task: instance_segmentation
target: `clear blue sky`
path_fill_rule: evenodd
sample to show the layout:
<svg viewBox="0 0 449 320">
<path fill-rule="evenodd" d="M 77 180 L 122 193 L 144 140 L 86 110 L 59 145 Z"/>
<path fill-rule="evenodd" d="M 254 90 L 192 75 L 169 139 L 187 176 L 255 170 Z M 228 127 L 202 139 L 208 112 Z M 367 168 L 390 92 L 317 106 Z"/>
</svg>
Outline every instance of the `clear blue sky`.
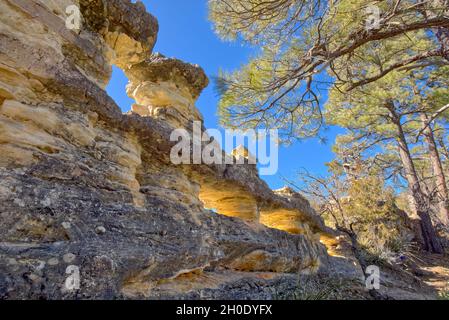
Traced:
<svg viewBox="0 0 449 320">
<path fill-rule="evenodd" d="M 254 50 L 236 43 L 222 42 L 214 33 L 211 24 L 208 20 L 207 7 L 207 0 L 144 0 L 147 10 L 158 19 L 160 29 L 155 50 L 169 57 L 175 57 L 187 62 L 199 64 L 210 78 L 217 75 L 219 68 L 230 71 L 236 69 L 247 61 L 254 54 Z M 284 184 L 281 175 L 291 180 L 296 180 L 296 173 L 300 168 L 304 168 L 313 173 L 326 174 L 325 162 L 332 160 L 331 146 L 335 139 L 335 135 L 339 130 L 334 128 L 327 131 L 325 135 L 328 139 L 328 144 L 322 144 L 316 139 L 309 139 L 287 147 L 281 147 L 279 151 L 279 167 L 278 174 L 271 176 L 261 176 L 274 189 L 281 188 Z M 206 127 L 220 129 L 216 112 L 218 98 L 213 89 L 212 83 L 203 92 L 196 105 L 203 114 Z M 129 110 L 133 100 L 127 97 L 125 90 L 127 79 L 120 70 L 114 68 L 112 79 L 107 90 L 124 112 Z"/>
</svg>

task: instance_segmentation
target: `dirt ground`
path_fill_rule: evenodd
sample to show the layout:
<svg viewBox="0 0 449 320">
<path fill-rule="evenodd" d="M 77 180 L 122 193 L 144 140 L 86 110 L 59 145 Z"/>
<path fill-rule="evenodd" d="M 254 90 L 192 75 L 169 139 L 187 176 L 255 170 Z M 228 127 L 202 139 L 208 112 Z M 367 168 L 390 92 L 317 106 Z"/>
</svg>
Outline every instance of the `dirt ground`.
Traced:
<svg viewBox="0 0 449 320">
<path fill-rule="evenodd" d="M 395 266 L 385 266 L 382 274 L 380 292 L 391 299 L 421 300 L 436 299 L 441 299 L 441 293 L 445 291 L 449 290 L 449 255 L 438 255 L 421 253 L 408 258 L 403 264 Z"/>
</svg>

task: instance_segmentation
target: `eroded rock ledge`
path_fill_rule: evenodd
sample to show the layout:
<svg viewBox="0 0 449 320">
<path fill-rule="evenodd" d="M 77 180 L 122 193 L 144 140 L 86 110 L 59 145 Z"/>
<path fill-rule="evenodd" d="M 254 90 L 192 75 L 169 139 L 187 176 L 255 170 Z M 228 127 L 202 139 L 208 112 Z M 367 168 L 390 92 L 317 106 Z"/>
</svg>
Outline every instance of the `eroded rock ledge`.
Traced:
<svg viewBox="0 0 449 320">
<path fill-rule="evenodd" d="M 291 274 L 326 272 L 331 264 L 323 242 L 329 247 L 335 244 L 334 233 L 326 227 L 304 198 L 288 190 L 273 192 L 259 177 L 253 165 L 173 165 L 169 158 L 171 146 L 170 133 L 177 126 L 189 127 L 194 120 L 202 120 L 194 102 L 209 80 L 198 66 L 152 54 L 158 28 L 156 19 L 149 14 L 141 3 L 134 4 L 127 0 L 89 0 L 72 1 L 4 0 L 0 4 L 0 155 L 0 298 L 158 298 L 194 295 L 201 298 L 206 289 L 210 297 L 230 297 L 224 288 L 237 287 L 248 278 L 264 281 L 291 281 Z M 127 91 L 136 101 L 132 112 L 124 115 L 104 90 L 110 76 L 112 63 L 122 68 L 130 80 Z M 83 19 L 80 31 L 65 29 L 66 7 L 72 3 L 80 7 Z M 64 285 L 69 264 L 80 268 L 81 283 L 80 290 L 68 290 Z M 244 285 L 238 294 L 254 298 L 267 298 L 267 290 L 253 292 Z"/>
</svg>

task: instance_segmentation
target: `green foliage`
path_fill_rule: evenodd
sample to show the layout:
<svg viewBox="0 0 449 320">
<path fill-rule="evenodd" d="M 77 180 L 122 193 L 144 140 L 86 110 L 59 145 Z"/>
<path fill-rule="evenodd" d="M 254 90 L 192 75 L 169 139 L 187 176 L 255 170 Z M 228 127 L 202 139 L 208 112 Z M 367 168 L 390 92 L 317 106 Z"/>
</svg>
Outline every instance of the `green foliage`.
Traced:
<svg viewBox="0 0 449 320">
<path fill-rule="evenodd" d="M 369 156 L 373 161 L 373 165 L 384 171 L 384 176 L 388 178 L 399 178 L 401 164 L 398 159 L 396 139 L 399 133 L 390 109 L 392 107 L 397 116 L 410 148 L 412 155 L 417 155 L 415 162 L 418 173 L 429 171 L 429 163 L 423 155 L 427 150 L 415 140 L 422 126 L 421 113 L 431 114 L 449 102 L 449 73 L 441 73 L 448 67 L 427 67 L 421 70 L 407 71 L 394 71 L 376 81 L 354 89 L 349 92 L 343 92 L 334 87 L 330 92 L 328 101 L 326 105 L 325 116 L 328 123 L 341 126 L 348 130 L 346 134 L 337 137 L 334 151 L 341 154 L 346 150 L 357 153 L 360 157 Z M 423 47 L 426 41 L 422 39 Z M 365 56 L 369 57 L 369 52 Z"/>
<path fill-rule="evenodd" d="M 400 215 L 396 214 L 398 210 L 395 204 L 395 199 L 393 190 L 385 187 L 382 177 L 369 175 L 349 182 L 348 196 L 342 203 L 342 207 L 346 217 L 350 221 L 354 223 L 354 230 L 358 237 L 359 244 L 371 255 L 383 258 L 387 258 L 390 253 L 398 253 L 404 250 L 407 231 L 404 227 L 405 223 Z"/>
<path fill-rule="evenodd" d="M 325 178 L 312 177 L 303 175 L 307 188 L 300 190 L 313 199 L 314 206 L 322 215 L 327 225 L 338 229 L 342 228 L 353 231 L 357 235 L 357 240 L 364 252 L 366 261 L 380 262 L 407 250 L 410 241 L 409 237 L 411 231 L 396 205 L 395 192 L 390 188 L 386 187 L 382 176 L 368 170 L 363 162 L 341 163 L 337 159 L 328 164 L 330 172 L 329 176 Z"/>
<path fill-rule="evenodd" d="M 385 188 L 382 179 L 376 176 L 367 176 L 352 180 L 349 184 L 348 195 L 348 200 L 343 202 L 342 206 L 347 215 L 351 217 L 355 220 L 370 224 L 379 221 L 383 221 L 388 218 L 391 212 L 394 208 L 394 196 L 392 190 Z"/>
<path fill-rule="evenodd" d="M 252 60 L 239 71 L 232 73 L 221 72 L 218 78 L 220 84 L 218 89 L 222 92 L 218 108 L 218 113 L 222 126 L 235 129 L 262 128 L 268 129 L 275 128 L 279 129 L 281 137 L 286 141 L 293 137 L 304 137 L 316 135 L 321 125 L 321 115 L 317 102 L 319 98 L 311 91 L 299 98 L 301 88 L 294 82 L 285 85 L 285 89 L 273 94 L 272 90 L 267 90 L 273 80 L 281 82 L 288 78 L 288 71 L 295 68 L 296 60 L 285 55 L 296 55 L 289 52 L 284 53 L 282 57 L 278 59 L 274 57 L 276 52 L 266 49 L 263 55 Z"/>
<path fill-rule="evenodd" d="M 323 119 L 319 105 L 322 93 L 332 81 L 344 96 L 348 89 L 367 80 L 387 77 L 380 87 L 364 87 L 365 102 L 361 100 L 359 108 L 353 106 L 348 118 L 357 117 L 360 123 L 370 123 L 378 114 L 373 111 L 365 115 L 363 103 L 368 102 L 372 107 L 392 93 L 401 100 L 409 99 L 410 90 L 403 90 L 409 83 L 394 86 L 403 74 L 390 75 L 384 71 L 391 69 L 397 70 L 425 60 L 431 65 L 439 63 L 438 53 L 426 54 L 438 46 L 436 38 L 425 28 L 410 28 L 410 32 L 404 32 L 410 25 L 427 23 L 421 12 L 437 17 L 443 13 L 430 2 L 421 3 L 419 12 L 416 7 L 416 1 L 385 1 L 361 0 L 319 1 L 275 0 L 271 1 L 219 0 L 209 0 L 210 16 L 218 35 L 224 39 L 243 41 L 260 47 L 260 54 L 237 71 L 220 73 L 216 86 L 220 94 L 219 114 L 223 126 L 235 128 L 278 128 L 285 142 L 318 134 Z M 377 6 L 382 14 L 382 25 L 374 31 L 366 29 L 370 6 Z M 390 126 L 384 123 L 377 123 L 375 130 L 383 132 L 391 131 Z M 343 124 L 348 117 L 340 113 L 330 121 Z M 435 104 L 440 96 L 444 99 L 445 93 L 435 94 Z M 334 92 L 333 101 L 339 103 L 338 98 Z M 349 119 L 346 125 L 354 125 Z M 409 60 L 421 55 L 419 59 Z"/>
<path fill-rule="evenodd" d="M 308 19 L 314 17 L 322 10 L 325 3 L 319 3 L 315 1 L 293 0 L 270 1 L 258 0 L 249 1 L 237 0 L 230 0 L 226 1 L 218 0 L 209 0 L 209 19 L 214 22 L 215 30 L 220 37 L 227 40 L 235 40 L 240 37 L 242 40 L 257 44 L 264 44 L 285 41 L 285 37 L 295 33 L 299 20 L 304 22 Z"/>
<path fill-rule="evenodd" d="M 385 187 L 385 180 L 392 181 L 403 187 L 405 179 L 417 202 L 423 207 L 426 196 L 416 181 L 429 175 L 430 164 L 422 156 L 427 149 L 420 145 L 420 131 L 426 123 L 421 116 L 433 115 L 436 110 L 449 103 L 449 75 L 444 41 L 433 32 L 447 21 L 447 8 L 440 8 L 441 1 L 386 1 L 364 0 L 314 1 L 280 0 L 267 1 L 259 0 L 209 0 L 211 19 L 219 36 L 260 47 L 259 54 L 235 72 L 221 72 L 217 81 L 217 88 L 221 97 L 218 110 L 222 126 L 241 129 L 252 128 L 279 129 L 282 141 L 288 143 L 295 139 L 319 135 L 323 121 L 348 129 L 346 134 L 339 136 L 334 147 L 337 157 L 335 161 L 329 164 L 332 172 L 327 178 L 308 177 L 313 186 L 309 194 L 317 198 L 318 208 L 337 225 L 347 228 L 354 226 L 360 242 L 374 256 L 379 256 L 384 250 L 400 251 L 403 246 L 403 230 L 395 228 L 400 222 L 392 191 Z M 443 149 L 447 111 L 430 125 L 444 132 L 436 135 Z M 377 7 L 381 14 L 374 29 L 367 27 L 367 20 L 372 13 L 370 7 Z M 329 92 L 324 112 L 321 108 L 323 92 Z"/>
</svg>

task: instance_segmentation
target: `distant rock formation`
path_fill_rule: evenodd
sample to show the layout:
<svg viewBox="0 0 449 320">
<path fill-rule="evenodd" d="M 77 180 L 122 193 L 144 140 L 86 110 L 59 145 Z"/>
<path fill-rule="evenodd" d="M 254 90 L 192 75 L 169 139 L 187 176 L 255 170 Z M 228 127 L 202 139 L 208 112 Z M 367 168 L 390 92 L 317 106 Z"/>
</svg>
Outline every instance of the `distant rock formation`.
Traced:
<svg viewBox="0 0 449 320">
<path fill-rule="evenodd" d="M 80 0 L 73 3 L 80 8 L 82 18 L 80 31 L 66 29 L 66 9 L 72 1 L 6 0 L 0 2 L 0 168 L 0 298 L 92 299 L 133 298 L 273 298 L 272 283 L 284 283 L 289 288 L 294 287 L 296 273 L 314 273 L 331 271 L 332 263 L 323 243 L 330 247 L 335 244 L 335 233 L 327 227 L 301 195 L 283 190 L 272 192 L 252 165 L 175 165 L 170 162 L 170 132 L 177 127 L 191 128 L 191 122 L 202 118 L 194 103 L 209 80 L 200 67 L 151 53 L 159 31 L 156 19 L 148 13 L 141 2 L 134 4 L 127 0 Z M 112 64 L 121 68 L 130 80 L 126 93 L 136 101 L 131 112 L 124 114 L 104 90 L 110 78 Z M 79 269 L 80 287 L 66 287 L 68 265 Z"/>
</svg>

